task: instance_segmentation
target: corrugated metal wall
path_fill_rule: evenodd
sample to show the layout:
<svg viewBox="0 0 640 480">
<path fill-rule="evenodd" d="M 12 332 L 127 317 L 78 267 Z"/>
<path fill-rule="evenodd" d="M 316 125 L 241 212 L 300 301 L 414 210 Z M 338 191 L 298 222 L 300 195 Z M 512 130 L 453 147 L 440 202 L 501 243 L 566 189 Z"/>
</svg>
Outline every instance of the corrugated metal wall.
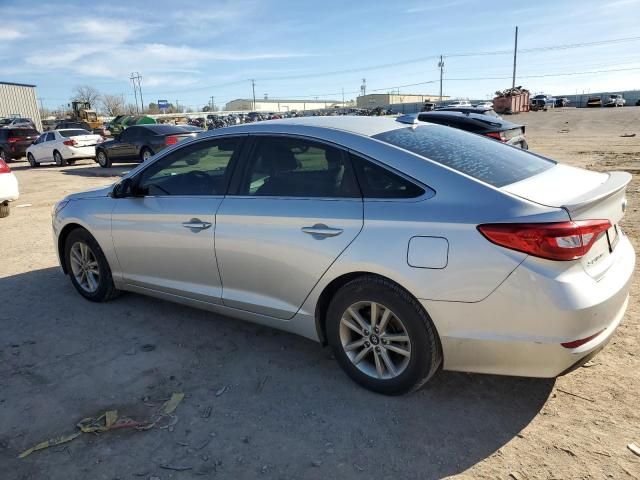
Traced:
<svg viewBox="0 0 640 480">
<path fill-rule="evenodd" d="M 621 94 L 626 101 L 625 106 L 635 106 L 635 104 L 640 98 L 640 90 L 631 90 L 629 91 L 616 91 L 606 92 L 588 93 L 573 95 L 558 95 L 566 97 L 571 101 L 570 106 L 575 107 L 585 107 L 589 97 L 599 97 L 604 101 L 608 98 L 610 94 Z"/>
<path fill-rule="evenodd" d="M 0 117 L 9 117 L 16 114 L 22 117 L 31 118 L 39 131 L 42 131 L 42 124 L 36 96 L 36 91 L 34 87 L 10 84 L 0 82 Z"/>
</svg>

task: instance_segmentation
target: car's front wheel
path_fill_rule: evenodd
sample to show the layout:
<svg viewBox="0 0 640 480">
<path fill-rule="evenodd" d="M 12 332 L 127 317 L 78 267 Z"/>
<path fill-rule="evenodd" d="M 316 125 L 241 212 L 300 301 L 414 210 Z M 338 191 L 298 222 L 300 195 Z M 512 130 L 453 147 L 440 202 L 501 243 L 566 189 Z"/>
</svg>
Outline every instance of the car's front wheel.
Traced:
<svg viewBox="0 0 640 480">
<path fill-rule="evenodd" d="M 39 166 L 39 163 L 35 161 L 35 159 L 34 157 L 30 152 L 27 156 L 28 164 L 29 162 L 30 167 L 34 168 Z"/>
<path fill-rule="evenodd" d="M 65 263 L 72 283 L 79 293 L 91 301 L 102 302 L 115 298 L 119 293 L 113 282 L 110 268 L 106 258 L 98 243 L 90 233 L 84 229 L 78 228 L 69 234 L 65 243 Z"/>
<path fill-rule="evenodd" d="M 10 212 L 10 209 L 9 202 L 3 202 L 5 203 L 0 203 L 0 218 L 4 218 L 8 216 Z"/>
<path fill-rule="evenodd" d="M 355 279 L 341 288 L 331 301 L 328 309 L 326 321 L 327 338 L 340 365 L 353 380 L 366 388 L 384 394 L 395 395 L 417 390 L 435 374 L 442 360 L 441 348 L 435 328 L 430 318 L 416 299 L 396 284 L 378 276 L 369 275 Z"/>
<path fill-rule="evenodd" d="M 145 147 L 144 147 L 141 151 L 140 157 L 142 162 L 146 162 L 152 155 L 153 157 L 153 153 L 149 148 Z"/>
<path fill-rule="evenodd" d="M 104 168 L 108 168 L 111 167 L 112 163 L 107 154 L 104 150 L 99 150 L 96 154 L 96 159 L 99 165 Z"/>
</svg>

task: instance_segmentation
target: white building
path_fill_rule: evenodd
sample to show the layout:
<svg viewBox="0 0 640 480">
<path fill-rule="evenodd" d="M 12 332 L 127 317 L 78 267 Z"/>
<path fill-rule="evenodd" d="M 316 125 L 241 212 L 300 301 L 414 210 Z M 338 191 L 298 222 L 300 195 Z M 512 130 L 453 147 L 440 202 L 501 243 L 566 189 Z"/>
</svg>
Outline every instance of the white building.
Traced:
<svg viewBox="0 0 640 480">
<path fill-rule="evenodd" d="M 332 108 L 342 108 L 343 102 L 336 100 L 314 99 L 301 100 L 271 99 L 255 99 L 255 107 L 252 99 L 236 99 L 227 103 L 225 107 L 225 111 L 247 111 L 270 112 L 280 112 L 297 111 L 314 110 Z"/>
<path fill-rule="evenodd" d="M 12 117 L 17 116 L 31 119 L 39 131 L 42 131 L 42 123 L 38 106 L 35 85 L 23 84 L 0 81 L 0 118 Z"/>
</svg>

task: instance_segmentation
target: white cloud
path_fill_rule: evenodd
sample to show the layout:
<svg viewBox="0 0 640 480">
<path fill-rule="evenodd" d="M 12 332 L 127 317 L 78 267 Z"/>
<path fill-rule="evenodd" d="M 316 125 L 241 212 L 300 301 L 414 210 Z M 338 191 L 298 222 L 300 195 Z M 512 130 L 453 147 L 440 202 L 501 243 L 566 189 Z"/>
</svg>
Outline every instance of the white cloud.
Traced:
<svg viewBox="0 0 640 480">
<path fill-rule="evenodd" d="M 17 39 L 23 37 L 24 35 L 23 33 L 17 30 L 9 28 L 2 28 L 4 29 L 0 29 L 0 41 L 8 41 Z"/>
<path fill-rule="evenodd" d="M 148 24 L 144 25 L 135 21 L 108 19 L 102 19 L 98 20 L 90 18 L 73 18 L 63 22 L 63 27 L 66 32 L 71 35 L 81 36 L 88 41 L 108 41 L 112 43 L 123 43 L 138 36 L 145 28 L 149 28 Z"/>
</svg>

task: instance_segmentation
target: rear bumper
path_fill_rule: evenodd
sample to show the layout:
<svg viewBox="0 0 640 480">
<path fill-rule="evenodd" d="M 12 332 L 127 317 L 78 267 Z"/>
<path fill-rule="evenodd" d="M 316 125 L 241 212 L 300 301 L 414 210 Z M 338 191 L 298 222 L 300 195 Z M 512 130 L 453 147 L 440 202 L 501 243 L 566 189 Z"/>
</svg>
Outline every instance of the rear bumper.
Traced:
<svg viewBox="0 0 640 480">
<path fill-rule="evenodd" d="M 621 238 L 615 252 L 616 260 L 604 277 L 597 281 L 587 275 L 579 264 L 558 275 L 551 275 L 539 267 L 539 262 L 526 260 L 490 295 L 481 302 L 474 303 L 421 301 L 431 316 L 440 334 L 444 357 L 444 369 L 483 373 L 536 377 L 554 377 L 565 373 L 602 349 L 609 341 L 625 314 L 636 254 L 626 236 Z M 577 348 L 565 348 L 560 344 L 590 337 L 597 333 L 595 337 Z"/>
<path fill-rule="evenodd" d="M 61 153 L 65 160 L 74 159 L 91 158 L 95 158 L 95 146 L 77 147 L 71 147 L 65 146 Z"/>
<path fill-rule="evenodd" d="M 16 201 L 19 197 L 19 190 L 18 183 L 17 179 L 13 173 L 4 173 L 0 175 L 0 202 L 11 201 Z"/>
</svg>

